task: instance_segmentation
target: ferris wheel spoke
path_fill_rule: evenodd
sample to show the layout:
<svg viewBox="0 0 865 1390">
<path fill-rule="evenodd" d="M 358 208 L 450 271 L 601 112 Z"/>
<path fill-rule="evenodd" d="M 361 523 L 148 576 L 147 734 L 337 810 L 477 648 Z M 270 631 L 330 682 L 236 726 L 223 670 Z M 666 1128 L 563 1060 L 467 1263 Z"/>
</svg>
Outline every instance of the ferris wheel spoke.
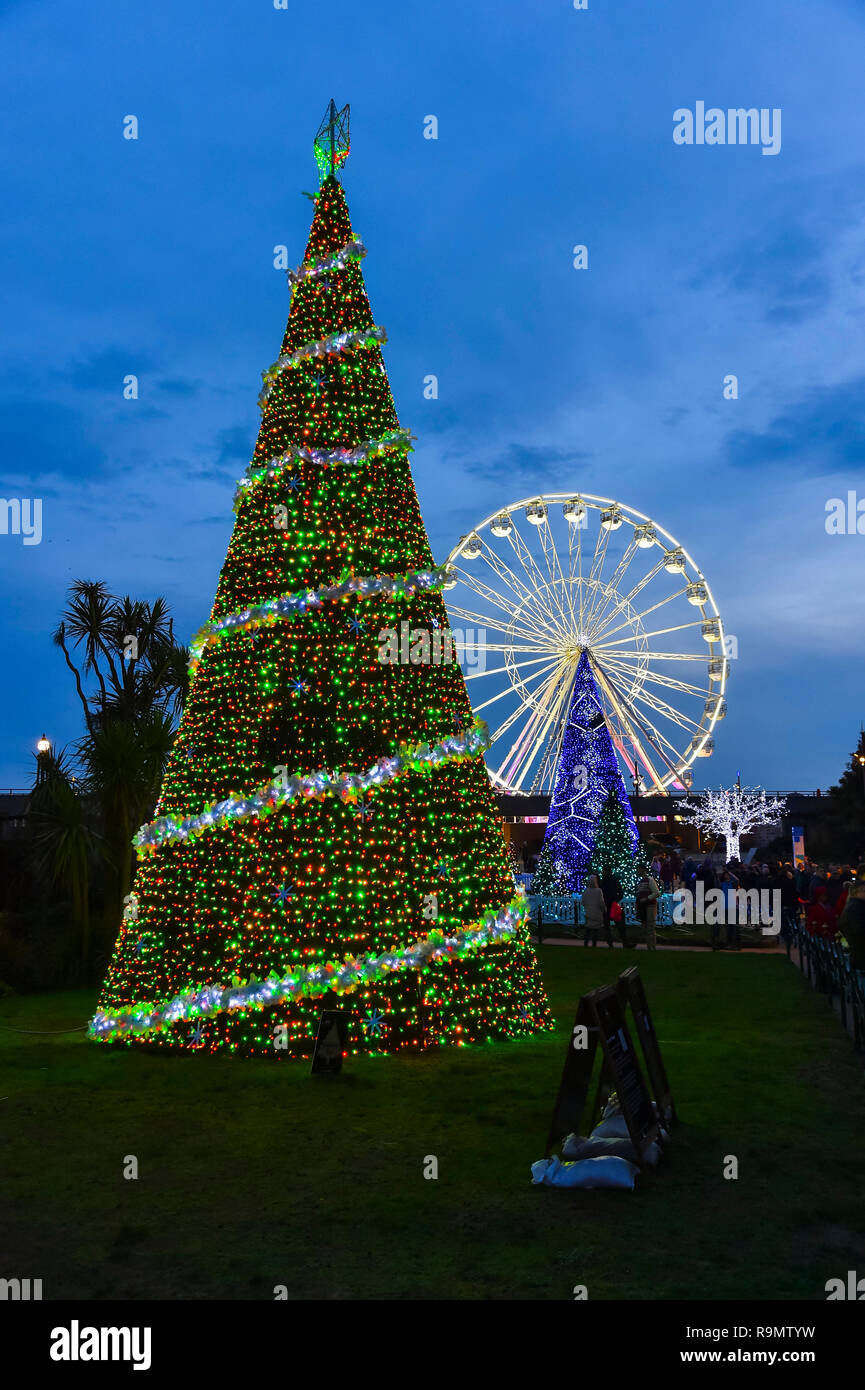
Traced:
<svg viewBox="0 0 865 1390">
<path fill-rule="evenodd" d="M 701 722 L 678 710 L 667 702 L 641 688 L 637 691 L 631 690 L 630 698 L 635 707 L 644 703 L 658 715 L 683 728 L 693 732 L 702 728 Z M 611 675 L 611 679 L 615 679 L 615 675 Z"/>
<path fill-rule="evenodd" d="M 663 779 L 659 777 L 655 764 L 662 764 L 666 771 L 670 781 L 677 781 L 682 760 L 682 756 L 667 736 L 643 713 L 634 707 L 632 703 L 623 697 L 623 704 L 626 708 L 630 731 L 627 736 L 633 745 L 638 761 L 642 761 L 649 772 L 656 788 L 663 793 Z M 651 758 L 647 759 L 647 748 L 651 749 Z M 634 729 L 640 731 L 636 735 Z"/>
<path fill-rule="evenodd" d="M 653 673 L 649 667 L 654 654 L 646 652 L 642 665 L 633 668 L 628 664 L 622 662 L 617 654 L 615 660 L 605 658 L 601 663 L 605 667 L 610 666 L 631 679 L 635 679 L 639 669 L 641 682 L 656 684 L 671 690 L 675 690 L 685 695 L 690 695 L 701 698 L 708 698 L 708 693 L 705 687 L 700 687 L 673 677 L 667 676 L 659 672 Z"/>
<path fill-rule="evenodd" d="M 649 639 L 663 636 L 676 632 L 702 627 L 702 620 L 700 619 L 691 622 L 679 624 L 662 629 L 640 633 L 641 638 Z M 602 644 L 602 649 L 614 648 L 625 642 L 632 640 L 630 636 Z"/>
<path fill-rule="evenodd" d="M 465 579 L 466 586 L 471 589 L 495 608 L 499 608 L 505 616 L 506 621 L 492 618 L 488 619 L 491 625 L 500 627 L 507 631 L 517 619 L 517 615 L 525 615 L 528 610 L 533 610 L 536 605 L 536 596 L 529 591 L 517 604 L 490 587 L 475 575 Z M 557 635 L 557 630 L 554 624 L 548 624 L 542 620 L 541 626 L 553 640 Z M 457 605 L 449 605 L 449 611 L 457 611 Z"/>
<path fill-rule="evenodd" d="M 537 587 L 535 595 L 536 602 L 543 596 L 543 604 L 555 628 L 559 630 L 567 625 L 564 611 L 558 601 L 554 586 L 545 579 L 536 561 L 515 524 L 508 537 L 508 541 L 527 573 L 533 576 Z M 544 528 L 548 527 L 548 518 L 544 518 Z"/>
<path fill-rule="evenodd" d="M 539 601 L 539 594 L 522 583 L 488 546 L 478 559 L 485 560 L 494 573 L 513 594 L 513 599 L 487 584 L 475 570 L 472 574 L 458 567 L 457 573 L 463 577 L 463 583 L 504 615 L 503 619 L 490 620 L 492 624 L 510 631 L 517 620 L 534 619 L 540 631 L 545 631 L 552 642 L 558 638 L 558 629 L 553 613 L 543 613 L 544 604 Z"/>
<path fill-rule="evenodd" d="M 684 661 L 706 665 L 707 657 L 699 653 L 645 651 L 635 648 L 630 650 L 617 647 L 612 643 L 609 651 L 611 656 L 621 659 L 632 661 L 642 659 L 654 661 Z M 607 652 L 607 648 L 601 647 L 596 650 L 603 654 Z"/>
<path fill-rule="evenodd" d="M 593 635 L 595 642 L 607 639 L 635 621 L 641 625 L 644 619 L 650 614 L 685 595 L 687 588 L 682 588 L 661 599 L 646 609 L 629 614 L 628 619 L 612 629 L 596 628 Z M 615 614 L 611 614 L 609 620 L 613 620 Z"/>
<path fill-rule="evenodd" d="M 507 784 L 520 787 L 548 733 L 550 725 L 556 716 L 557 679 L 554 672 L 543 691 L 543 700 L 534 705 L 525 728 L 502 762 L 494 775 L 501 779 L 508 766 Z M 525 713 L 525 705 L 513 713 L 499 732 L 503 733 Z"/>
<path fill-rule="evenodd" d="M 576 553 L 577 606 L 578 610 L 578 631 L 584 631 L 583 617 L 584 605 L 582 534 L 585 527 L 578 522 L 568 526 L 568 559 L 569 579 L 573 580 L 575 576 L 575 547 Z M 576 533 L 576 548 L 574 544 L 574 533 Z"/>
<path fill-rule="evenodd" d="M 481 613 L 467 608 L 459 602 L 451 602 L 448 606 L 449 617 L 457 616 L 465 620 L 476 624 L 485 630 L 491 629 L 495 632 L 500 632 L 507 637 L 512 633 L 543 644 L 545 639 L 547 648 L 560 640 L 559 635 L 553 628 L 547 629 L 543 625 L 528 626 L 526 620 L 532 616 L 523 608 L 518 618 L 511 616 L 509 620 L 505 620 L 495 615 Z"/>
<path fill-rule="evenodd" d="M 638 548 L 632 536 L 612 575 L 598 592 L 598 596 L 588 617 L 587 626 L 591 634 L 591 639 L 594 644 L 600 626 L 604 624 L 606 611 L 618 598 L 618 587 L 637 554 Z"/>
<path fill-rule="evenodd" d="M 623 611 L 626 606 L 633 603 L 634 598 L 646 588 L 649 583 L 664 571 L 664 564 L 663 559 L 659 559 L 653 567 L 638 582 L 630 592 L 621 597 L 620 607 Z"/>
<path fill-rule="evenodd" d="M 472 573 L 466 575 L 466 581 L 483 593 L 498 600 L 506 611 L 514 612 L 528 604 L 534 603 L 537 598 L 537 587 L 533 588 L 525 583 L 491 546 L 484 541 L 482 545 L 482 554 L 479 558 L 483 559 L 503 585 L 512 591 L 517 601 L 516 604 L 506 599 L 502 602 L 501 596 Z"/>
<path fill-rule="evenodd" d="M 537 691 L 530 688 L 530 682 L 543 682 L 548 678 L 545 673 L 565 670 L 559 658 L 544 658 L 545 664 L 539 669 L 524 676 L 523 671 L 526 665 L 537 665 L 537 662 L 523 663 L 522 667 L 512 666 L 498 669 L 495 674 L 500 675 L 505 674 L 510 682 L 495 699 L 516 694 L 520 695 L 525 705 L 529 705 L 539 697 Z M 469 673 L 466 679 L 479 679 L 485 672 Z M 493 703 L 491 698 L 487 703 Z"/>
<path fill-rule="evenodd" d="M 634 696 L 629 692 L 622 689 L 620 684 L 614 680 L 618 693 L 634 721 L 642 730 L 644 735 L 652 744 L 656 754 L 667 764 L 670 770 L 674 770 L 668 759 L 666 750 L 670 750 L 674 761 L 680 759 L 680 754 L 670 739 L 645 712 L 639 709 L 640 696 Z M 653 709 L 654 714 L 661 714 L 665 719 L 670 716 Z M 690 721 L 697 732 L 702 727 Z"/>
<path fill-rule="evenodd" d="M 613 683 L 599 667 L 593 666 L 599 683 L 618 716 L 620 722 L 638 753 L 657 790 L 662 793 L 664 788 L 663 780 L 657 771 L 654 764 L 655 760 L 666 761 L 657 745 L 653 741 L 652 748 L 652 756 L 646 751 L 645 744 L 648 741 L 641 727 L 642 722 L 636 712 L 631 709 L 629 703 L 619 692 Z"/>
</svg>

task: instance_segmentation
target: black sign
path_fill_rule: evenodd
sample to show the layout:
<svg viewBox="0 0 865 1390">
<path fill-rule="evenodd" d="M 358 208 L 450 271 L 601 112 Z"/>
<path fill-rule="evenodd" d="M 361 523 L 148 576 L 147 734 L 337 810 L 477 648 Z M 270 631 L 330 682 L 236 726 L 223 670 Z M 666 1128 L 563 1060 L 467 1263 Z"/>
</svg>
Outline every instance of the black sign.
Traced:
<svg viewBox="0 0 865 1390">
<path fill-rule="evenodd" d="M 658 1040 L 654 1028 L 642 980 L 637 967 L 631 967 L 620 974 L 618 987 L 624 1008 L 630 1004 L 635 1026 L 635 1033 L 641 1045 L 652 1089 L 659 1113 L 665 1125 L 676 1120 L 676 1114 Z"/>
<path fill-rule="evenodd" d="M 650 1143 L 658 1138 L 659 1127 L 625 1020 L 622 1003 L 614 985 L 587 992 L 579 1002 L 547 1141 L 547 1153 L 569 1133 L 579 1133 L 591 1083 L 598 1044 L 602 1046 L 604 1061 L 590 1112 L 590 1127 L 599 1108 L 599 1100 L 607 1095 L 611 1089 L 615 1091 L 633 1144 L 638 1154 Z"/>
<path fill-rule="evenodd" d="M 600 1037 L 609 1071 L 610 1083 L 615 1091 L 634 1146 L 638 1154 L 649 1144 L 658 1139 L 659 1125 L 652 1108 L 651 1101 L 632 1040 L 628 1030 L 622 1005 L 616 985 L 593 991 L 593 1006 L 600 1026 Z"/>
<path fill-rule="evenodd" d="M 347 1014 L 335 1011 L 323 1011 L 320 1016 L 311 1069 L 312 1074 L 337 1074 L 341 1072 L 343 1059 L 347 1044 Z"/>
<path fill-rule="evenodd" d="M 582 1120 L 592 1076 L 599 1034 L 596 1018 L 589 1004 L 590 994 L 580 999 L 571 1035 L 547 1141 L 546 1154 L 569 1133 L 577 1133 Z"/>
</svg>

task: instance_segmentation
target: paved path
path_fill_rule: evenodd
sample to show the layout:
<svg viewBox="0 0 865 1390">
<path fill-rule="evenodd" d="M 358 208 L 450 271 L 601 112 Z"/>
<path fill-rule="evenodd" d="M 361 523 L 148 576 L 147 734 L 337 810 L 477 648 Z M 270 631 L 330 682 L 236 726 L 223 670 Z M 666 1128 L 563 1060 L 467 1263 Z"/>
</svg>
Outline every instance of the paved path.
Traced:
<svg viewBox="0 0 865 1390">
<path fill-rule="evenodd" d="M 545 932 L 542 945 L 580 947 L 602 951 L 610 949 L 605 942 L 590 948 L 585 947 L 584 939 L 571 937 L 563 938 L 548 936 Z M 717 954 L 745 954 L 770 955 L 785 954 L 785 948 L 780 943 L 776 945 L 761 947 L 743 947 L 737 952 L 724 949 Z M 660 951 L 675 952 L 691 952 L 711 954 L 709 945 L 673 945 L 659 944 L 656 949 Z M 639 943 L 634 947 L 623 948 L 620 942 L 614 942 L 612 949 L 621 951 L 627 949 L 628 953 L 634 950 L 644 951 L 648 949 L 644 943 Z M 537 945 L 537 939 L 534 935 L 531 940 Z"/>
</svg>

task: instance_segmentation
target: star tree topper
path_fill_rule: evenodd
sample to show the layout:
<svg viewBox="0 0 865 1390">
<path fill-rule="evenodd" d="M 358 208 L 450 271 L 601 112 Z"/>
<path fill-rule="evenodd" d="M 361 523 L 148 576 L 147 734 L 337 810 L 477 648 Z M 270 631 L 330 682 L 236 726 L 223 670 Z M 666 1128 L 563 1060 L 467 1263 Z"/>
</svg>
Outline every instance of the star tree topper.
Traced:
<svg viewBox="0 0 865 1390">
<path fill-rule="evenodd" d="M 332 99 L 316 134 L 314 144 L 315 155 L 321 181 L 335 174 L 345 161 L 350 151 L 349 128 L 349 103 L 338 111 Z"/>
</svg>

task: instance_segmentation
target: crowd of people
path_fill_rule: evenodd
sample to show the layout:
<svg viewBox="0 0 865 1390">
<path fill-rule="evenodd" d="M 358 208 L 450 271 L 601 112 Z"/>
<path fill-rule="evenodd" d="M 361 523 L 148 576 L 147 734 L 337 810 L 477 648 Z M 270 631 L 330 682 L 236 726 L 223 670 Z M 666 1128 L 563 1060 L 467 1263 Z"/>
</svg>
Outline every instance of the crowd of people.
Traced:
<svg viewBox="0 0 865 1390">
<path fill-rule="evenodd" d="M 635 900 L 637 916 L 644 928 L 647 948 L 656 949 L 657 902 L 660 894 L 686 888 L 697 897 L 697 885 L 702 883 L 704 895 L 717 888 L 727 895 L 739 890 L 778 890 L 781 911 L 780 938 L 789 943 L 797 926 L 802 926 L 812 936 L 845 941 L 850 954 L 850 962 L 865 989 L 865 860 L 854 870 L 851 864 L 819 864 L 810 860 L 743 863 L 735 858 L 718 868 L 711 856 L 682 858 L 674 851 L 656 854 L 651 863 L 651 872 L 643 875 L 637 885 Z M 629 940 L 620 881 L 611 867 L 605 867 L 602 874 L 589 874 L 581 899 L 585 916 L 585 945 L 597 946 L 600 935 L 612 948 L 614 929 L 626 948 L 637 943 Z M 726 948 L 741 950 L 739 911 L 726 912 Z M 711 925 L 711 948 L 720 950 L 720 925 Z"/>
</svg>

